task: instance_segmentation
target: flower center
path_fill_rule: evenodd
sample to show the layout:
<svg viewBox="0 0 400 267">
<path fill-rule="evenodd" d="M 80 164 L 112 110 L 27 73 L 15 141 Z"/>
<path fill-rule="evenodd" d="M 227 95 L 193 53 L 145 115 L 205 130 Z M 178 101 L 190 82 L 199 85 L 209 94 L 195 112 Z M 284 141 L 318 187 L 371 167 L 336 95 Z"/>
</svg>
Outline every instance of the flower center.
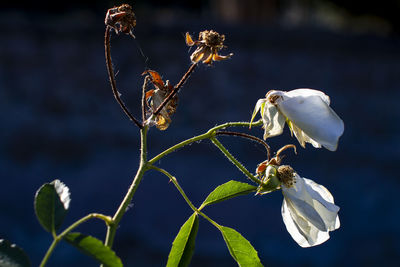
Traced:
<svg viewBox="0 0 400 267">
<path fill-rule="evenodd" d="M 281 165 L 283 166 L 279 166 L 277 170 L 278 172 L 278 177 L 283 184 L 288 188 L 294 187 L 293 186 L 295 182 L 296 184 L 295 175 L 295 171 L 290 166 L 286 165 Z"/>
<path fill-rule="evenodd" d="M 224 40 L 225 40 L 225 36 L 218 33 L 212 30 L 208 31 L 204 31 L 200 33 L 200 40 L 204 40 L 206 45 L 210 47 L 217 48 L 222 48 Z"/>
</svg>

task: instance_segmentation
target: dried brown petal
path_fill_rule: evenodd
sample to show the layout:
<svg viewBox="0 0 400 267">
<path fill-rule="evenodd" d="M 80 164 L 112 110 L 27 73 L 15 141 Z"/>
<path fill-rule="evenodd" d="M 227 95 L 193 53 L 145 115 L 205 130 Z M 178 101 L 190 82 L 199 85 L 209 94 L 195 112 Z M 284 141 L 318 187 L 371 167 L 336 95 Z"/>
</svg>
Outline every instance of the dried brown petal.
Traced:
<svg viewBox="0 0 400 267">
<path fill-rule="evenodd" d="M 199 37 L 197 41 L 193 41 L 190 35 L 186 32 L 186 44 L 189 46 L 198 45 L 197 49 L 193 52 L 190 58 L 193 63 L 197 63 L 201 61 L 205 64 L 212 64 L 213 61 L 217 61 L 224 60 L 229 58 L 233 55 L 232 53 L 226 56 L 222 56 L 218 55 L 218 51 L 225 47 L 224 46 L 223 43 L 225 39 L 225 36 L 218 33 L 212 30 L 207 30 L 199 33 Z"/>
<path fill-rule="evenodd" d="M 233 55 L 233 53 L 228 54 L 230 55 L 222 56 L 217 53 L 216 52 L 213 56 L 213 61 L 219 61 L 228 59 L 232 57 Z"/>
<path fill-rule="evenodd" d="M 199 47 L 192 53 L 191 58 L 190 56 L 192 62 L 196 63 L 200 61 L 204 56 L 204 53 L 207 48 L 208 47 L 202 46 Z"/>
<path fill-rule="evenodd" d="M 190 34 L 187 32 L 185 38 L 186 44 L 189 46 L 193 46 L 195 43 L 192 38 Z"/>
</svg>

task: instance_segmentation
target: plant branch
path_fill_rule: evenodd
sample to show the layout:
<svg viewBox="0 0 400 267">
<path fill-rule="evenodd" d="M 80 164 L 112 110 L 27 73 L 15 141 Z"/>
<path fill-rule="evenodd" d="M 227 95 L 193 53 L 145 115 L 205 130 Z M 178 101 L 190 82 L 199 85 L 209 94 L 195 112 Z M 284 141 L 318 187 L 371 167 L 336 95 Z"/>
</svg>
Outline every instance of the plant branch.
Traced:
<svg viewBox="0 0 400 267">
<path fill-rule="evenodd" d="M 142 103 L 141 101 L 142 109 L 142 122 L 143 126 L 146 120 L 146 111 L 145 106 L 146 108 L 146 92 L 147 84 L 150 78 L 148 75 L 146 75 L 144 81 L 142 88 Z"/>
<path fill-rule="evenodd" d="M 260 185 L 261 181 L 255 177 L 228 151 L 215 137 L 212 137 L 210 138 L 214 145 L 216 145 L 227 158 L 243 173 L 251 180 L 256 183 Z"/>
<path fill-rule="evenodd" d="M 206 139 L 208 139 L 214 135 L 215 135 L 215 132 L 221 129 L 224 129 L 228 127 L 249 127 L 249 125 L 256 126 L 258 126 L 262 124 L 262 120 L 260 120 L 256 122 L 251 124 L 248 122 L 230 122 L 219 125 L 216 126 L 212 128 L 205 133 L 191 138 L 183 141 L 167 149 L 151 159 L 148 163 L 153 164 L 165 156 L 183 147 L 192 143 L 200 141 Z"/>
<path fill-rule="evenodd" d="M 161 111 L 168 103 L 178 92 L 179 90 L 187 80 L 190 76 L 194 70 L 197 65 L 197 63 L 192 63 L 189 68 L 188 70 L 183 76 L 177 85 L 176 84 L 174 88 L 171 92 L 157 108 L 153 113 L 154 116 L 157 116 Z"/>
<path fill-rule="evenodd" d="M 189 206 L 190 206 L 193 211 L 198 212 L 199 212 L 197 208 L 194 206 L 178 183 L 177 179 L 165 170 L 154 166 L 149 166 L 149 168 L 160 172 L 167 176 L 170 180 L 175 186 L 182 196 Z"/>
<path fill-rule="evenodd" d="M 220 229 L 221 226 L 211 219 L 206 215 L 194 206 L 185 193 L 179 184 L 176 178 L 169 173 L 165 170 L 154 166 L 149 166 L 150 169 L 153 169 L 162 173 L 167 176 L 170 180 L 175 186 L 182 196 L 187 203 L 194 212 L 200 215 L 207 220 L 212 224 L 219 229 Z"/>
<path fill-rule="evenodd" d="M 131 201 L 142 179 L 144 174 L 148 168 L 147 163 L 147 133 L 148 127 L 144 126 L 140 131 L 141 135 L 140 160 L 139 167 L 135 176 L 128 190 L 128 191 L 113 217 L 113 224 L 108 225 L 106 238 L 105 245 L 111 248 L 114 240 L 117 228 Z"/>
<path fill-rule="evenodd" d="M 106 64 L 110 82 L 113 94 L 116 100 L 124 112 L 132 122 L 134 122 L 136 126 L 140 129 L 144 128 L 143 127 L 142 123 L 139 122 L 130 112 L 122 100 L 119 92 L 116 85 L 114 69 L 113 68 L 111 56 L 111 50 L 110 46 L 111 34 L 112 28 L 111 27 L 107 25 L 106 27 L 105 36 L 105 52 Z"/>
<path fill-rule="evenodd" d="M 218 131 L 214 134 L 216 135 L 220 135 L 235 136 L 240 137 L 254 141 L 255 141 L 261 144 L 266 148 L 267 152 L 268 161 L 270 160 L 271 156 L 270 148 L 268 144 L 263 140 L 257 137 L 247 134 L 238 132 L 224 131 Z"/>
</svg>

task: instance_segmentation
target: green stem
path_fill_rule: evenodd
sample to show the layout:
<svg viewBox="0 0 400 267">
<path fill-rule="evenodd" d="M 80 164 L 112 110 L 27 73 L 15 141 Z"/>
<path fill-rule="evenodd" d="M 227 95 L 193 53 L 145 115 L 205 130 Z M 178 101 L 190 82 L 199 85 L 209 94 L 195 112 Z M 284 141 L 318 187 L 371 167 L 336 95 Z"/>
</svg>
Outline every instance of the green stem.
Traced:
<svg viewBox="0 0 400 267">
<path fill-rule="evenodd" d="M 58 243 L 62 240 L 64 236 L 77 227 L 81 224 L 91 219 L 95 218 L 103 220 L 107 225 L 111 223 L 112 219 L 108 216 L 101 214 L 96 213 L 92 213 L 88 215 L 84 217 L 83 217 L 64 230 L 62 233 L 57 236 L 55 236 L 52 243 L 48 249 L 40 264 L 40 267 L 44 267 L 46 264 L 50 256 Z"/>
<path fill-rule="evenodd" d="M 162 173 L 167 176 L 170 180 L 175 186 L 182 196 L 186 202 L 190 207 L 193 211 L 197 213 L 203 217 L 216 227 L 220 229 L 220 225 L 218 224 L 194 206 L 187 196 L 184 191 L 179 184 L 176 178 L 169 173 L 165 170 L 154 166 L 149 166 L 149 169 L 153 169 Z"/>
<path fill-rule="evenodd" d="M 148 127 L 144 126 L 140 131 L 141 135 L 140 160 L 140 164 L 134 179 L 128 190 L 128 191 L 115 214 L 112 218 L 113 222 L 107 226 L 107 232 L 105 241 L 105 245 L 111 248 L 114 240 L 117 228 L 131 201 L 142 179 L 144 174 L 148 168 L 147 157 L 147 133 Z"/>
<path fill-rule="evenodd" d="M 230 122 L 219 125 L 212 128 L 208 131 L 205 133 L 191 138 L 181 142 L 167 149 L 148 161 L 149 164 L 153 164 L 165 156 L 189 144 L 206 139 L 208 139 L 214 136 L 216 131 L 227 128 L 228 127 L 241 127 L 258 126 L 262 125 L 262 120 L 260 120 L 256 122 L 251 124 L 248 122 Z"/>
<path fill-rule="evenodd" d="M 48 249 L 39 266 L 42 267 L 44 267 L 46 264 L 48 260 L 54 249 L 60 240 L 56 238 L 54 238 L 52 243 Z"/>
<path fill-rule="evenodd" d="M 210 138 L 213 144 L 216 145 L 227 158 L 241 171 L 251 180 L 256 183 L 259 184 L 262 182 L 258 179 L 245 168 L 229 151 L 214 137 L 212 137 Z"/>
<path fill-rule="evenodd" d="M 200 211 L 197 213 L 200 215 L 208 221 L 217 228 L 220 229 L 221 226 L 206 215 L 202 212 Z"/>
<path fill-rule="evenodd" d="M 184 199 L 193 211 L 198 212 L 199 212 L 197 208 L 194 206 L 178 183 L 177 179 L 165 170 L 154 166 L 149 166 L 150 169 L 153 169 L 162 173 L 167 176 L 170 180 L 175 186 L 178 190 Z"/>
</svg>

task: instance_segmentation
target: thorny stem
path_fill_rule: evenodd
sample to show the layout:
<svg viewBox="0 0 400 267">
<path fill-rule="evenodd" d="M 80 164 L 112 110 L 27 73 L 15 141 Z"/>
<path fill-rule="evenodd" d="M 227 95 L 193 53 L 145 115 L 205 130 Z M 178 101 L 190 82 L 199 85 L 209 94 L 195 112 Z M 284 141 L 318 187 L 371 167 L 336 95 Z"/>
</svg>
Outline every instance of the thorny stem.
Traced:
<svg viewBox="0 0 400 267">
<path fill-rule="evenodd" d="M 140 131 L 141 135 L 140 162 L 139 167 L 134 179 L 118 209 L 112 218 L 101 214 L 93 213 L 86 216 L 77 221 L 60 234 L 56 236 L 41 262 L 40 267 L 44 267 L 47 262 L 54 249 L 63 238 L 67 234 L 82 223 L 90 219 L 95 218 L 101 219 L 105 221 L 107 225 L 107 233 L 105 241 L 105 246 L 112 247 L 117 228 L 131 201 L 136 191 L 145 172 L 149 169 L 154 169 L 161 172 L 169 177 L 190 207 L 196 212 L 218 228 L 221 227 L 195 207 L 191 202 L 182 189 L 175 178 L 166 171 L 151 165 L 165 156 L 186 145 L 205 139 L 211 139 L 216 145 L 215 141 L 220 144 L 214 137 L 217 131 L 229 127 L 248 127 L 250 124 L 249 122 L 228 122 L 214 127 L 205 133 L 186 140 L 164 151 L 149 161 L 147 161 L 147 133 L 148 127 L 144 126 Z M 260 182 L 228 152 L 222 145 L 218 146 L 221 150 L 221 147 L 227 151 L 223 153 L 233 162 L 240 169 L 252 180 L 258 183 Z M 258 126 L 262 124 L 261 119 L 259 121 L 251 124 L 253 126 Z"/>
<path fill-rule="evenodd" d="M 178 190 L 184 199 L 193 211 L 198 212 L 199 212 L 197 208 L 194 206 L 178 183 L 177 179 L 168 172 L 166 170 L 153 166 L 149 166 L 150 169 L 153 169 L 162 173 L 167 176 L 170 180 L 175 186 Z"/>
<path fill-rule="evenodd" d="M 221 151 L 237 168 L 251 180 L 257 184 L 259 184 L 262 182 L 258 179 L 245 168 L 229 151 L 214 137 L 210 137 L 211 140 L 213 144 L 217 146 Z"/>
<path fill-rule="evenodd" d="M 115 79 L 115 75 L 112 63 L 111 54 L 110 44 L 111 34 L 112 28 L 111 27 L 107 25 L 105 33 L 105 54 L 107 69 L 111 86 L 113 94 L 116 100 L 124 112 L 129 118 L 132 122 L 134 122 L 139 129 L 143 128 L 142 122 L 141 124 L 130 112 L 120 97 L 120 94 L 117 88 Z"/>
<path fill-rule="evenodd" d="M 249 125 L 254 126 L 259 126 L 262 124 L 262 120 L 258 121 L 250 124 L 249 122 L 230 122 L 215 126 L 205 133 L 191 138 L 181 142 L 167 149 L 159 154 L 148 161 L 149 164 L 153 164 L 165 156 L 183 147 L 192 143 L 200 141 L 206 139 L 208 139 L 215 135 L 216 131 L 230 127 L 249 127 Z"/>
<path fill-rule="evenodd" d="M 290 148 L 293 148 L 294 149 L 294 153 L 297 154 L 297 150 L 295 145 L 291 144 L 288 144 L 284 146 L 277 151 L 276 156 L 272 159 L 277 161 L 276 162 L 279 166 L 281 163 L 281 161 L 285 155 L 284 154 L 281 158 L 280 154 L 284 151 Z"/>
<path fill-rule="evenodd" d="M 214 134 L 217 135 L 223 135 L 232 136 L 236 136 L 255 141 L 261 144 L 266 148 L 267 152 L 268 161 L 270 160 L 271 156 L 270 148 L 268 144 L 263 140 L 257 137 L 247 134 L 238 132 L 224 131 L 218 131 Z"/>
<path fill-rule="evenodd" d="M 141 101 L 142 107 L 142 120 L 143 126 L 146 120 L 146 108 L 145 110 L 146 104 L 146 92 L 147 84 L 150 78 L 150 77 L 146 75 L 142 88 L 142 103 Z"/>
<path fill-rule="evenodd" d="M 57 236 L 55 236 L 52 243 L 48 249 L 39 266 L 44 267 L 49 259 L 50 256 L 57 245 L 64 237 L 66 235 L 81 224 L 93 218 L 101 219 L 102 220 L 108 225 L 111 223 L 112 219 L 108 216 L 101 214 L 96 213 L 92 213 L 75 222 L 61 233 Z"/>
<path fill-rule="evenodd" d="M 111 248 L 114 240 L 117 228 L 131 201 L 142 179 L 144 174 L 148 170 L 147 155 L 147 131 L 149 127 L 145 126 L 140 130 L 141 136 L 140 161 L 139 167 L 131 185 L 130 186 L 127 193 L 124 198 L 119 207 L 112 219 L 113 223 L 109 225 L 108 224 L 105 245 Z"/>
<path fill-rule="evenodd" d="M 284 146 L 277 151 L 276 156 L 277 157 L 279 158 L 280 154 L 284 151 L 290 148 L 293 148 L 294 149 L 294 153 L 297 154 L 297 150 L 295 145 L 291 144 L 288 144 Z"/>
<path fill-rule="evenodd" d="M 165 170 L 154 166 L 149 166 L 149 168 L 156 170 L 162 173 L 167 176 L 170 180 L 175 186 L 182 196 L 186 202 L 194 212 L 200 215 L 207 220 L 212 224 L 219 229 L 220 229 L 221 226 L 211 219 L 206 215 L 194 206 L 185 193 L 179 184 L 176 178 L 169 173 Z"/>
<path fill-rule="evenodd" d="M 196 67 L 197 65 L 197 63 L 192 63 L 189 68 L 188 70 L 183 76 L 177 85 L 176 84 L 174 88 L 171 92 L 157 108 L 153 113 L 154 116 L 157 116 L 160 112 L 168 103 L 178 92 L 179 90 L 187 80 L 190 76 Z"/>
</svg>

